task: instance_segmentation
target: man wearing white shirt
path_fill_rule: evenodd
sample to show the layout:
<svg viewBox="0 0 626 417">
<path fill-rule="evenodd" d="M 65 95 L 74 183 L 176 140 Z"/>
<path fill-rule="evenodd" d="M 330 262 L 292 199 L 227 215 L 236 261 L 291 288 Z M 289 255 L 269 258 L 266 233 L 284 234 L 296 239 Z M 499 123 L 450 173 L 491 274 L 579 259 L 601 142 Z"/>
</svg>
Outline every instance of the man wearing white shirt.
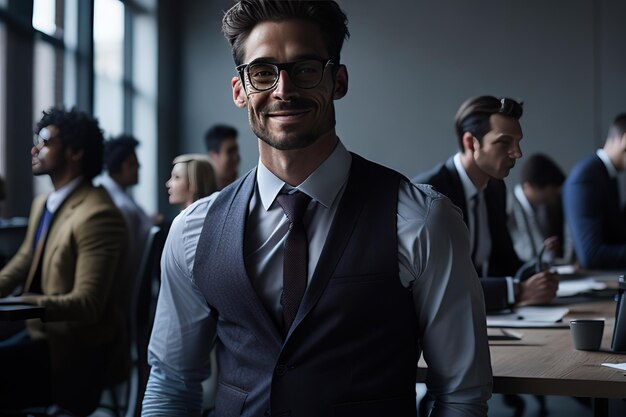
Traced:
<svg viewBox="0 0 626 417">
<path fill-rule="evenodd" d="M 126 221 L 130 235 L 133 264 L 137 265 L 144 248 L 148 232 L 153 224 L 152 220 L 136 202 L 129 193 L 129 188 L 139 183 L 139 171 L 140 165 L 135 150 L 139 143 L 134 137 L 127 135 L 122 135 L 105 142 L 104 151 L 104 162 L 107 172 L 100 178 L 100 184 L 107 190 L 116 206 L 120 209 Z"/>
<path fill-rule="evenodd" d="M 97 120 L 75 109 L 52 108 L 44 113 L 37 126 L 31 153 L 33 175 L 49 175 L 55 192 L 35 197 L 32 205 L 26 237 L 18 252 L 0 272 L 0 298 L 17 293 L 20 301 L 46 308 L 43 320 L 28 320 L 26 324 L 28 332 L 22 336 L 0 343 L 0 410 L 16 410 L 22 407 L 56 404 L 78 415 L 88 415 L 94 410 L 105 386 L 126 376 L 130 358 L 126 320 L 128 290 L 127 263 L 128 234 L 121 214 L 103 188 L 92 186 L 92 180 L 102 170 L 103 138 Z"/>
<path fill-rule="evenodd" d="M 491 96 L 478 96 L 466 100 L 460 107 L 455 118 L 455 123 L 459 152 L 446 161 L 413 178 L 414 183 L 430 184 L 438 191 L 450 198 L 455 205 L 460 208 L 470 231 L 471 256 L 482 282 L 488 310 L 500 310 L 519 305 L 548 303 L 555 297 L 558 282 L 553 274 L 546 271 L 537 273 L 522 282 L 514 282 L 513 276 L 522 264 L 515 252 L 506 222 L 506 188 L 504 180 L 522 154 L 520 146 L 522 131 L 519 120 L 523 112 L 521 104 L 509 98 L 498 98 Z"/>
<path fill-rule="evenodd" d="M 562 184 L 565 180 L 565 175 L 556 163 L 546 155 L 538 153 L 525 158 L 520 175 L 520 183 L 515 186 L 512 193 L 508 195 L 507 207 L 508 215 L 508 225 L 516 252 L 523 261 L 534 261 L 541 253 L 543 262 L 571 262 L 572 254 L 571 241 L 563 220 L 561 193 Z"/>
<path fill-rule="evenodd" d="M 279 416 L 320 417 L 416 416 L 415 393 L 415 369 L 421 352 L 429 366 L 428 386 L 435 400 L 432 416 L 485 416 L 491 391 L 491 373 L 480 284 L 469 259 L 468 236 L 459 211 L 446 199 L 428 187 L 414 186 L 399 174 L 348 152 L 336 135 L 334 103 L 348 92 L 347 68 L 340 63 L 340 49 L 347 34 L 346 17 L 335 2 L 243 0 L 226 12 L 222 27 L 232 46 L 239 76 L 232 79 L 233 99 L 238 108 L 247 110 L 250 125 L 258 140 L 260 157 L 258 167 L 217 194 L 197 201 L 175 218 L 162 257 L 162 284 L 149 352 L 151 373 L 144 399 L 142 416 L 200 414 L 200 383 L 209 373 L 209 352 L 216 343 L 219 378 L 216 400 L 216 416 Z"/>
</svg>

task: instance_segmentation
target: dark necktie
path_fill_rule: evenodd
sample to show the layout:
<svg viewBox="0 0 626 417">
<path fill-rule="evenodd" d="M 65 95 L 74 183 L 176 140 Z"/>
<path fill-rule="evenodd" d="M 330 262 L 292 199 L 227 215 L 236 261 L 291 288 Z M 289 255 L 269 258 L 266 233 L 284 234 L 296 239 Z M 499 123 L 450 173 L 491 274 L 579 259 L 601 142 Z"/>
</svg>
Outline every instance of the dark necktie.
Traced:
<svg viewBox="0 0 626 417">
<path fill-rule="evenodd" d="M 307 285 L 308 253 L 308 243 L 303 219 L 306 209 L 311 198 L 306 194 L 299 192 L 289 194 L 280 194 L 277 198 L 278 203 L 283 209 L 286 216 L 290 222 L 288 234 L 284 245 L 283 276 L 283 290 L 282 301 L 285 332 L 286 334 L 294 320 Z"/>
<path fill-rule="evenodd" d="M 48 209 L 46 204 L 37 229 L 34 241 L 33 249 L 36 250 L 39 242 L 41 238 L 45 238 L 50 222 L 52 218 L 52 213 Z"/>
<path fill-rule="evenodd" d="M 25 283 L 24 292 L 42 293 L 41 284 L 41 274 L 39 270 L 39 265 L 43 254 L 46 237 L 52 218 L 52 213 L 47 209 L 47 202 L 44 208 L 44 212 L 41 217 L 39 223 L 34 240 L 33 247 L 33 257 L 30 269 Z"/>
<path fill-rule="evenodd" d="M 479 215 L 479 194 L 477 194 L 472 197 L 473 205 L 472 211 L 473 215 L 474 230 L 473 239 L 472 252 L 471 256 L 474 263 L 478 271 L 480 266 L 477 263 L 476 257 L 478 248 L 480 230 Z"/>
</svg>

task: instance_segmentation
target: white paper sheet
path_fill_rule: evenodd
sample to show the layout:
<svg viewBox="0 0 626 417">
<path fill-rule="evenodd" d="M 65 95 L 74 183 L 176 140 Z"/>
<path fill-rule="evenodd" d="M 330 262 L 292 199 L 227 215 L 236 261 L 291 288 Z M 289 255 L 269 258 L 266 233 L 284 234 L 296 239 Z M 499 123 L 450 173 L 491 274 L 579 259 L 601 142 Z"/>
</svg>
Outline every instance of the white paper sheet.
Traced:
<svg viewBox="0 0 626 417">
<path fill-rule="evenodd" d="M 521 307 L 516 309 L 512 313 L 489 315 L 487 317 L 487 326 L 490 327 L 538 328 L 547 327 L 569 327 L 569 324 L 561 321 L 564 316 L 569 312 L 569 309 L 562 307 Z"/>
<path fill-rule="evenodd" d="M 567 297 L 576 295 L 582 293 L 589 292 L 593 290 L 602 290 L 607 288 L 606 283 L 597 281 L 593 278 L 583 278 L 581 279 L 576 279 L 563 281 L 559 282 L 559 287 L 557 291 L 557 297 Z"/>
<path fill-rule="evenodd" d="M 602 363 L 602 366 L 610 367 L 624 371 L 626 371 L 626 363 Z"/>
</svg>

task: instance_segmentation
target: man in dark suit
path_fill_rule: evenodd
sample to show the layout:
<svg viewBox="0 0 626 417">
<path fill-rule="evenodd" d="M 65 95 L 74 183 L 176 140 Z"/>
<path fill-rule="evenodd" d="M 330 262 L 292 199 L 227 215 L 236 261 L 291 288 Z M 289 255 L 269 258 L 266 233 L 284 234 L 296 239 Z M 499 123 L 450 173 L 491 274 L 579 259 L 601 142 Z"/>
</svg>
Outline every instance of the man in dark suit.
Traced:
<svg viewBox="0 0 626 417">
<path fill-rule="evenodd" d="M 626 112 L 616 117 L 610 127 L 604 147 L 581 161 L 572 169 L 565 182 L 563 191 L 565 216 L 570 228 L 576 255 L 581 266 L 588 269 L 622 269 L 626 267 L 626 218 L 621 208 L 617 180 L 618 172 L 626 170 Z"/>
<path fill-rule="evenodd" d="M 414 178 L 412 182 L 429 184 L 452 200 L 463 212 L 463 217 L 470 231 L 470 244 L 473 260 L 483 285 L 487 310 L 500 310 L 516 305 L 540 304 L 549 302 L 554 298 L 558 284 L 554 275 L 548 272 L 540 272 L 521 282 L 515 282 L 512 277 L 522 264 L 515 252 L 507 227 L 505 178 L 522 154 L 520 146 L 522 132 L 519 120 L 523 112 L 521 104 L 509 98 L 500 99 L 490 96 L 482 96 L 469 99 L 462 104 L 456 115 L 455 124 L 460 151 L 445 162 Z"/>
<path fill-rule="evenodd" d="M 27 321 L 27 333 L 0 344 L 0 410 L 28 406 L 57 404 L 79 415 L 87 415 L 96 407 L 104 384 L 123 376 L 129 361 L 129 350 L 126 328 L 126 310 L 129 282 L 125 257 L 129 238 L 123 218 L 104 188 L 93 188 L 91 181 L 102 169 L 103 137 L 97 121 L 84 113 L 54 108 L 44 114 L 37 126 L 32 154 L 32 170 L 35 175 L 49 175 L 54 187 L 54 192 L 36 198 L 32 205 L 26 237 L 17 254 L 0 272 L 0 298 L 18 292 L 20 301 L 45 307 L 45 319 Z"/>
</svg>

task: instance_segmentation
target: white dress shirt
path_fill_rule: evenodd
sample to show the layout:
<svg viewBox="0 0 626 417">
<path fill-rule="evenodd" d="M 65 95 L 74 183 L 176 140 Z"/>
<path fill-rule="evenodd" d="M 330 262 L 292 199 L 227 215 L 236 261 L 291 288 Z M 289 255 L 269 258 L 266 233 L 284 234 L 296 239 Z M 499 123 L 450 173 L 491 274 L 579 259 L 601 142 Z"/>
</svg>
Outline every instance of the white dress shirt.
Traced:
<svg viewBox="0 0 626 417">
<path fill-rule="evenodd" d="M 470 242 L 473 242 L 474 234 L 479 232 L 475 264 L 481 266 L 481 277 L 487 277 L 489 268 L 489 258 L 491 254 L 492 245 L 486 203 L 484 196 L 484 189 L 478 190 L 469 177 L 461 162 L 460 153 L 457 153 L 453 159 L 457 171 L 461 180 L 463 186 L 468 214 L 470 234 L 471 238 Z M 515 302 L 515 298 L 514 281 L 512 277 L 505 277 L 507 284 L 507 301 L 512 306 Z M 480 230 L 476 231 L 473 218 L 471 214 L 476 200 L 472 198 L 478 194 L 479 203 L 479 215 Z"/>
<path fill-rule="evenodd" d="M 399 190 L 397 217 L 398 232 L 399 278 L 404 286 L 412 288 L 422 352 L 430 370 L 427 383 L 437 402 L 435 416 L 461 415 L 466 416 L 484 416 L 492 382 L 490 360 L 486 334 L 484 304 L 482 290 L 469 256 L 467 230 L 459 210 L 447 199 L 434 192 L 422 192 L 408 181 L 403 181 Z M 166 242 L 162 259 L 162 283 L 153 331 L 149 347 L 149 362 L 152 368 L 143 404 L 143 416 L 169 415 L 176 416 L 199 414 L 201 394 L 200 383 L 209 373 L 209 354 L 216 335 L 216 323 L 209 315 L 210 309 L 195 282 L 192 272 L 196 247 L 207 212 L 218 193 L 190 205 L 174 220 Z M 275 199 L 281 190 L 294 188 L 281 181 L 259 162 L 257 169 L 257 186 L 250 202 L 248 224 L 255 227 L 247 227 L 245 257 L 253 284 L 266 308 L 277 320 L 281 313 L 279 300 L 282 289 L 282 247 L 288 228 L 288 221 Z M 296 188 L 312 197 L 305 216 L 309 246 L 309 281 L 312 276 L 348 179 L 351 156 L 339 142 L 333 154 Z"/>
<path fill-rule="evenodd" d="M 148 233 L 153 224 L 152 220 L 127 192 L 122 189 L 108 174 L 103 174 L 98 182 L 106 189 L 114 203 L 121 212 L 126 222 L 130 236 L 133 264 L 137 267 L 144 249 Z"/>
<path fill-rule="evenodd" d="M 80 185 L 83 180 L 83 176 L 78 176 L 80 177 L 75 178 L 57 190 L 54 191 L 48 195 L 46 202 L 46 207 L 49 212 L 53 215 L 72 192 Z"/>
<path fill-rule="evenodd" d="M 468 222 L 468 226 L 470 233 L 470 247 L 471 253 L 475 252 L 475 257 L 474 261 L 476 265 L 480 265 L 483 272 L 482 276 L 485 276 L 488 269 L 488 263 L 491 250 L 491 239 L 486 204 L 484 196 L 484 187 L 479 190 L 470 179 L 463 166 L 460 157 L 460 152 L 453 157 L 453 162 L 461 180 L 466 201 Z M 478 212 L 479 226 L 477 230 L 473 213 L 477 199 L 479 206 Z M 477 244 L 477 248 L 472 248 L 476 233 L 478 235 Z"/>
</svg>

